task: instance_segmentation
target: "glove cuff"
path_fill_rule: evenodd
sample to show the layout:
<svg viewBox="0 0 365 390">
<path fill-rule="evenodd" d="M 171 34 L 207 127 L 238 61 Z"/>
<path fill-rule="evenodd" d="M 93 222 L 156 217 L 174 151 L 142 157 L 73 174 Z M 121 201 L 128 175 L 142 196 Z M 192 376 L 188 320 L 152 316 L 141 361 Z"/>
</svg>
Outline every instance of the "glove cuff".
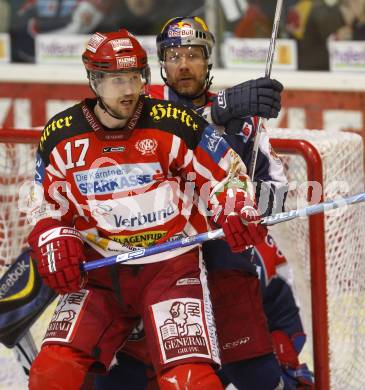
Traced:
<svg viewBox="0 0 365 390">
<path fill-rule="evenodd" d="M 39 247 L 47 243 L 48 242 L 58 238 L 69 237 L 73 237 L 79 239 L 82 243 L 82 237 L 79 231 L 71 227 L 63 226 L 59 227 L 56 227 L 45 231 L 41 234 L 39 236 L 38 241 L 38 245 Z"/>
</svg>

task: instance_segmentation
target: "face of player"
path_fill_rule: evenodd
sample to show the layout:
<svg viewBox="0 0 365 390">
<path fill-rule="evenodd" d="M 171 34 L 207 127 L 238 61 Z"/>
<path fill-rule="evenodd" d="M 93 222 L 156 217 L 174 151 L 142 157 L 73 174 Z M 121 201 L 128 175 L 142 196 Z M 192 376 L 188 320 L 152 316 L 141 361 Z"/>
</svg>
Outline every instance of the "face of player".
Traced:
<svg viewBox="0 0 365 390">
<path fill-rule="evenodd" d="M 190 96 L 195 96 L 202 92 L 205 86 L 205 81 L 208 69 L 208 62 L 204 55 L 203 48 L 198 46 L 182 46 L 180 47 L 171 47 L 165 50 L 165 56 L 164 67 L 168 84 L 170 86 L 182 95 L 189 97 Z"/>
<path fill-rule="evenodd" d="M 103 73 L 99 80 L 95 84 L 96 93 L 102 98 L 104 104 L 112 114 L 121 119 L 128 119 L 133 115 L 142 89 L 144 85 L 144 81 L 140 72 L 138 71 L 128 71 L 130 72 L 107 73 Z"/>
</svg>

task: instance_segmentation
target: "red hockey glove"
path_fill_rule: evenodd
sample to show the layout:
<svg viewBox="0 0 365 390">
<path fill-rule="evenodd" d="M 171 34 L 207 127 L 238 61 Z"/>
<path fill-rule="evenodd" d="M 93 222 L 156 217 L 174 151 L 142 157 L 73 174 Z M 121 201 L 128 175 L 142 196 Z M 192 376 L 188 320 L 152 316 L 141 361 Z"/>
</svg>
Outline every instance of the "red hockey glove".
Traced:
<svg viewBox="0 0 365 390">
<path fill-rule="evenodd" d="M 37 260 L 39 273 L 46 284 L 57 292 L 63 294 L 78 291 L 85 283 L 84 277 L 81 273 L 80 269 L 80 265 L 85 259 L 83 243 L 80 233 L 72 227 L 62 226 L 53 220 L 50 219 L 39 222 L 32 231 L 28 239 Z"/>
<path fill-rule="evenodd" d="M 309 390 L 314 389 L 314 380 L 313 373 L 310 371 L 305 363 L 300 364 L 299 359 L 299 354 L 305 341 L 305 333 L 296 333 L 291 336 L 280 330 L 271 331 L 274 352 L 285 374 L 296 389 L 305 389 Z"/>
<path fill-rule="evenodd" d="M 224 206 L 219 206 L 213 209 L 213 221 L 223 227 L 225 238 L 233 252 L 241 252 L 251 245 L 256 245 L 263 242 L 267 234 L 267 227 L 256 222 L 260 220 L 255 203 L 243 192 L 237 192 L 233 210 L 227 214 Z"/>
</svg>

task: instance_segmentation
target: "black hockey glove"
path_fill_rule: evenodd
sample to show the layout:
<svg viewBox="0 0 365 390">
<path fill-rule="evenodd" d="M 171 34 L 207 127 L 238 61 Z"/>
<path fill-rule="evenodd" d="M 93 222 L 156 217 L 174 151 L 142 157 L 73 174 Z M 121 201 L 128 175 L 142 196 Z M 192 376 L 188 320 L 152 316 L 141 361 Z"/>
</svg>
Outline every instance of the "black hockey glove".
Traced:
<svg viewBox="0 0 365 390">
<path fill-rule="evenodd" d="M 281 108 L 281 98 L 280 94 L 283 89 L 283 85 L 276 80 L 268 78 L 260 78 L 256 80 L 251 80 L 226 89 L 219 92 L 213 100 L 211 111 L 212 118 L 215 124 L 220 125 L 226 125 L 232 118 L 241 118 L 249 116 L 259 116 L 265 118 L 276 118 Z"/>
</svg>

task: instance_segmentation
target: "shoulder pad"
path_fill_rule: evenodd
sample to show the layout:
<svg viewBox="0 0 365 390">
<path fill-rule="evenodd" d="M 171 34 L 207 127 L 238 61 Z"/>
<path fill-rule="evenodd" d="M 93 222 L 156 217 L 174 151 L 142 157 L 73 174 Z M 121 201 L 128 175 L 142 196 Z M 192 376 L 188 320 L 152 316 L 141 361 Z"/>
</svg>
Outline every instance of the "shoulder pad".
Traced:
<svg viewBox="0 0 365 390">
<path fill-rule="evenodd" d="M 145 123 L 146 127 L 151 127 L 172 133 L 181 138 L 186 142 L 188 146 L 194 148 L 198 143 L 202 133 L 207 126 L 209 125 L 207 121 L 200 116 L 197 112 L 182 105 L 177 103 L 163 100 L 153 99 L 149 99 L 146 103 L 146 119 L 147 123 Z"/>
<path fill-rule="evenodd" d="M 90 131 L 90 127 L 85 120 L 81 110 L 81 103 L 80 103 L 57 114 L 48 121 L 43 131 L 39 142 L 38 151 L 47 166 L 49 159 L 49 155 L 56 146 L 65 139 Z"/>
</svg>

